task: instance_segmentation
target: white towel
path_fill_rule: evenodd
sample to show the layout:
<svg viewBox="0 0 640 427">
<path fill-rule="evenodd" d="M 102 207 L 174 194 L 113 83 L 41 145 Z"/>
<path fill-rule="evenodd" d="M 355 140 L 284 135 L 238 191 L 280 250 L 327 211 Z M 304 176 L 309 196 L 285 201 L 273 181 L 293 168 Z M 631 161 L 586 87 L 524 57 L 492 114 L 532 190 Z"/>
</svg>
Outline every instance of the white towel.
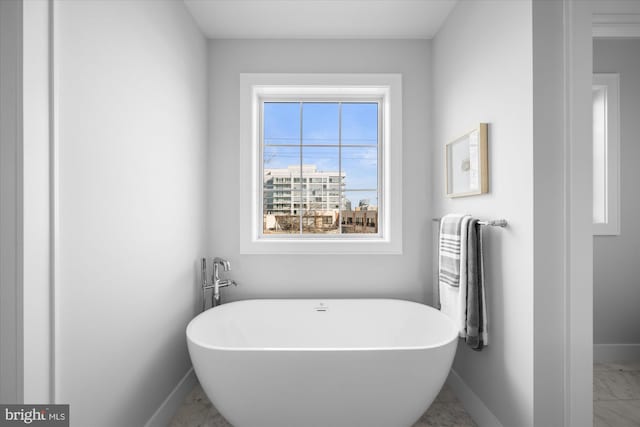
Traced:
<svg viewBox="0 0 640 427">
<path fill-rule="evenodd" d="M 466 296 L 467 273 L 466 269 L 467 261 L 467 244 L 468 224 L 471 217 L 465 214 L 448 214 L 443 217 L 440 224 L 439 249 L 439 264 L 438 268 L 439 274 L 439 287 L 441 311 L 450 317 L 455 323 L 458 328 L 460 337 L 466 337 Z M 451 224 L 456 222 L 460 224 L 460 234 L 459 239 L 460 243 L 458 263 L 459 261 L 459 276 L 457 284 L 452 284 L 450 280 L 451 276 L 447 277 L 443 277 L 442 272 L 447 270 L 446 266 L 442 265 L 444 260 L 453 258 L 457 258 L 457 254 L 452 256 L 450 247 L 443 248 L 443 236 L 445 228 L 451 229 Z M 450 234 L 448 240 L 452 240 Z"/>
</svg>

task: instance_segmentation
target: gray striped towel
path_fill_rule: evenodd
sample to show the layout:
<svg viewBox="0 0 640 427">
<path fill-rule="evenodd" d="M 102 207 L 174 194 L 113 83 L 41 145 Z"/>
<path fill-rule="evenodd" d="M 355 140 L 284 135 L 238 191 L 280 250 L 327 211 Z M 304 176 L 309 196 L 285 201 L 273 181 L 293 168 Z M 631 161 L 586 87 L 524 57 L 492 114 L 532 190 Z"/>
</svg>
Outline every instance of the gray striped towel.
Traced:
<svg viewBox="0 0 640 427">
<path fill-rule="evenodd" d="M 439 248 L 438 288 L 441 311 L 450 317 L 456 324 L 459 330 L 459 336 L 464 339 L 471 348 L 478 351 L 488 345 L 486 297 L 485 293 L 484 280 L 482 233 L 477 220 L 468 215 L 460 214 L 449 214 L 442 217 L 440 225 Z"/>
<path fill-rule="evenodd" d="M 462 214 L 448 214 L 441 218 L 439 241 L 439 281 L 441 285 L 444 284 L 455 287 L 459 287 L 460 283 L 460 267 L 461 245 L 462 230 L 461 228 L 463 220 L 466 215 Z"/>
</svg>

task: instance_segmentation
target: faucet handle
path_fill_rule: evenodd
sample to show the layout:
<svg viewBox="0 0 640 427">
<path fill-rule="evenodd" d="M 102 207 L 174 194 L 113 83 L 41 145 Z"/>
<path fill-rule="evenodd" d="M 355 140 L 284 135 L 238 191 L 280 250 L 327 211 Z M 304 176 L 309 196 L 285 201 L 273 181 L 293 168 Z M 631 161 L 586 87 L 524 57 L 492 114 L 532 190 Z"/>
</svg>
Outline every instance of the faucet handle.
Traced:
<svg viewBox="0 0 640 427">
<path fill-rule="evenodd" d="M 226 279 L 224 280 L 220 280 L 218 286 L 219 287 L 225 287 L 233 285 L 233 286 L 237 286 L 237 284 L 234 280 L 230 279 Z"/>
<path fill-rule="evenodd" d="M 218 257 L 215 257 L 213 260 L 213 264 L 215 265 L 217 264 L 222 266 L 224 270 L 225 271 L 229 271 L 231 270 L 230 263 L 228 260 Z"/>
</svg>

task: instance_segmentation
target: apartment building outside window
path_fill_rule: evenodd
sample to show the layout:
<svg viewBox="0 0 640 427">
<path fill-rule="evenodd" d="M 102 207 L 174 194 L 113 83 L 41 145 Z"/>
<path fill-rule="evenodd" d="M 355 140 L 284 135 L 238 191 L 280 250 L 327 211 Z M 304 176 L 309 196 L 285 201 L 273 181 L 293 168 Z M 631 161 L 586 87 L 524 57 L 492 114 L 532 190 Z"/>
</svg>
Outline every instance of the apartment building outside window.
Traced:
<svg viewBox="0 0 640 427">
<path fill-rule="evenodd" d="M 261 103 L 263 196 L 262 200 L 263 214 L 262 235 L 314 235 L 377 234 L 379 189 L 380 121 L 379 99 L 368 99 L 364 101 L 307 101 L 301 100 L 271 101 L 265 100 Z M 353 217 L 352 205 L 359 212 L 368 212 L 368 227 L 356 227 L 347 223 L 347 218 Z"/>
</svg>

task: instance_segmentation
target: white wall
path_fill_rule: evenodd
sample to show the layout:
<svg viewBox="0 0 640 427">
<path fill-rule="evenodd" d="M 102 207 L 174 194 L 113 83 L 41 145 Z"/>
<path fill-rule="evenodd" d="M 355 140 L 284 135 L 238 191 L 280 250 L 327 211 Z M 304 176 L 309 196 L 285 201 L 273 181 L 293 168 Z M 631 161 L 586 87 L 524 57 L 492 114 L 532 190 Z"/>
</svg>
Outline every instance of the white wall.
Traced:
<svg viewBox="0 0 640 427">
<path fill-rule="evenodd" d="M 534 346 L 534 425 L 550 426 L 560 425 L 564 415 L 564 353 L 566 337 L 564 329 L 564 308 L 566 303 L 561 286 L 565 278 L 564 259 L 564 188 L 564 153 L 563 134 L 565 127 L 563 95 L 563 44 L 557 41 L 563 39 L 563 2 L 534 1 L 533 5 L 534 21 L 533 43 L 534 57 L 533 97 L 534 101 L 534 192 L 534 260 Z M 556 244 L 543 244 L 554 240 Z"/>
<path fill-rule="evenodd" d="M 22 1 L 1 1 L 0 6 L 0 389 L 0 403 L 23 403 L 22 376 L 22 250 L 23 246 L 22 165 L 23 150 L 22 123 L 22 16 L 23 12 Z"/>
<path fill-rule="evenodd" d="M 590 6 L 591 10 L 594 15 L 624 15 L 640 13 L 640 4 L 635 0 L 590 0 Z"/>
<path fill-rule="evenodd" d="M 24 359 L 24 401 L 29 403 L 40 402 L 45 403 L 50 402 L 51 346 L 50 275 L 50 242 L 49 141 L 49 11 L 50 3 L 46 0 L 30 0 L 23 3 L 23 123 L 24 155 L 23 159 L 24 253 L 23 273 L 24 285 L 23 293 Z"/>
<path fill-rule="evenodd" d="M 431 301 L 430 270 L 431 244 L 431 208 L 429 204 L 430 180 L 429 155 L 431 91 L 430 86 L 431 42 L 424 40 L 366 40 L 333 40 L 329 41 L 307 40 L 214 40 L 209 42 L 210 66 L 210 175 L 208 188 L 210 200 L 210 255 L 228 258 L 233 268 L 230 274 L 240 285 L 236 288 L 223 290 L 223 298 L 230 300 L 261 297 L 342 297 L 357 296 L 401 298 L 418 301 Z M 240 255 L 239 250 L 239 130 L 239 73 L 259 73 L 308 72 L 323 73 L 401 73 L 403 80 L 403 181 L 404 185 L 403 200 L 403 255 Z"/>
<path fill-rule="evenodd" d="M 206 242 L 206 137 L 207 79 L 206 42 L 181 1 L 55 1 L 55 49 L 58 119 L 57 151 L 59 158 L 58 190 L 59 220 L 56 295 L 56 402 L 71 404 L 72 424 L 90 426 L 138 426 L 144 424 L 191 366 L 185 343 L 185 327 L 198 308 L 197 258 L 204 253 Z"/>
<path fill-rule="evenodd" d="M 534 198 L 534 301 L 534 426 L 585 426 L 593 424 L 592 366 L 592 226 L 591 215 L 592 211 L 591 82 L 591 3 L 581 0 L 533 1 L 533 48 Z"/>
<path fill-rule="evenodd" d="M 595 73 L 620 73 L 620 138 L 621 212 L 621 234 L 617 236 L 594 236 L 594 343 L 599 344 L 640 344 L 640 312 L 637 307 L 640 300 L 640 266 L 637 261 L 640 250 L 640 224 L 637 219 L 640 212 L 640 194 L 637 189 L 640 178 L 640 137 L 640 39 L 621 40 L 594 40 L 593 69 Z"/>
<path fill-rule="evenodd" d="M 461 212 L 488 219 L 506 218 L 510 224 L 507 229 L 491 228 L 484 231 L 487 302 L 488 310 L 489 346 L 479 352 L 473 352 L 461 341 L 453 368 L 504 426 L 533 426 L 533 227 L 533 172 L 532 17 L 531 1 L 478 1 L 458 3 L 433 42 L 434 131 L 432 162 L 434 190 L 432 202 L 436 213 Z M 443 146 L 481 122 L 489 122 L 489 194 L 457 199 L 446 199 L 444 189 Z"/>
</svg>

